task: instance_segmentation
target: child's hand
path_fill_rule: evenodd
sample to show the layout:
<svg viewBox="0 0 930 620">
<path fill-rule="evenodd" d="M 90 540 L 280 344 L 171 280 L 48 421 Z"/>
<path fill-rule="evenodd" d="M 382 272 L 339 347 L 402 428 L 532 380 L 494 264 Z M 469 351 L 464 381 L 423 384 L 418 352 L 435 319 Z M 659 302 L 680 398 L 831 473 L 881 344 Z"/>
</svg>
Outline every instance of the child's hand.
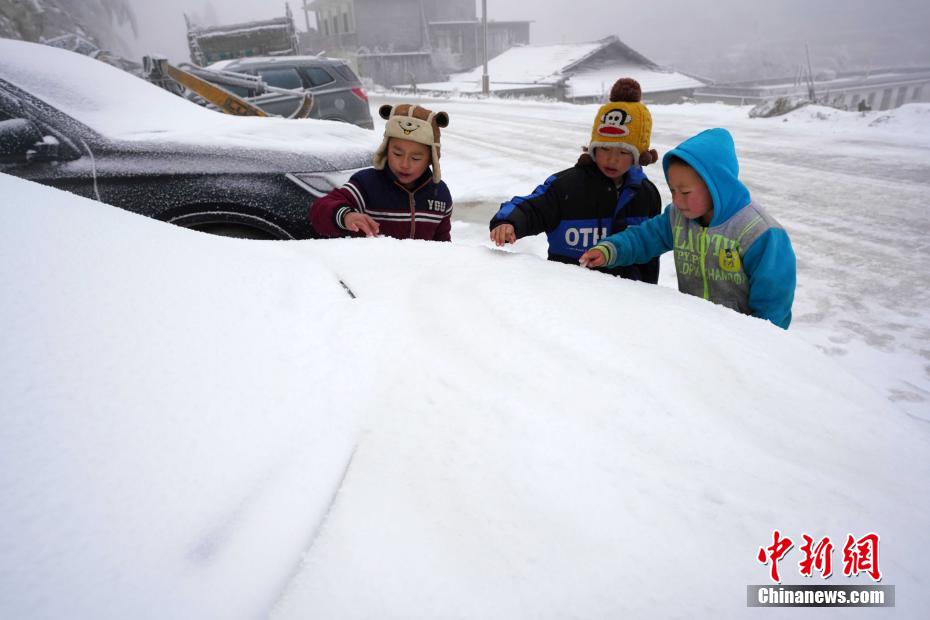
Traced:
<svg viewBox="0 0 930 620">
<path fill-rule="evenodd" d="M 507 243 L 515 243 L 516 239 L 514 226 L 508 223 L 499 225 L 490 231 L 490 239 L 499 247 Z"/>
<path fill-rule="evenodd" d="M 352 212 L 345 215 L 344 222 L 345 228 L 352 232 L 362 232 L 368 237 L 378 236 L 380 227 L 377 221 L 365 214 L 356 212 Z"/>
<path fill-rule="evenodd" d="M 596 268 L 604 266 L 606 262 L 604 254 L 600 251 L 592 248 L 583 254 L 578 262 L 584 267 L 589 268 Z"/>
</svg>

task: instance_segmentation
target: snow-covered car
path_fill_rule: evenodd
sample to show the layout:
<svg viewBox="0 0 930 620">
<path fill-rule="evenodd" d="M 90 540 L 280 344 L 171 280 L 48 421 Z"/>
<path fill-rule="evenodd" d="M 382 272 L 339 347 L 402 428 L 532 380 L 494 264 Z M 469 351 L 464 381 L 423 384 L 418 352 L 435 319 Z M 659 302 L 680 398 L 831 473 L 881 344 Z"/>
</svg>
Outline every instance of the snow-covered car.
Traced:
<svg viewBox="0 0 930 620">
<path fill-rule="evenodd" d="M 881 585 L 898 590 L 895 618 L 925 618 L 930 605 L 923 550 L 930 548 L 930 430 L 791 332 L 673 290 L 483 247 L 381 238 L 269 244 L 199 235 L 13 177 L 0 174 L 0 323 L 5 327 L 0 361 L 0 618 L 292 619 L 769 618 L 746 607 L 749 584 L 875 586 L 872 575 L 843 575 L 846 536 L 881 535 Z M 834 540 L 832 579 L 824 581 L 822 564 L 802 575 L 804 535 Z M 769 579 L 776 560 L 769 559 L 774 529 L 796 543 L 780 564 L 782 584 Z M 774 618 L 885 618 L 877 614 L 808 616 L 795 608 Z"/>
<path fill-rule="evenodd" d="M 307 214 L 312 200 L 342 182 L 353 170 L 368 164 L 374 144 L 371 132 L 349 124 L 311 119 L 249 118 L 218 114 L 169 93 L 141 79 L 86 56 L 43 45 L 0 38 L 0 171 L 58 188 L 154 218 L 192 228 L 244 237 L 285 239 L 313 237 Z"/>
<path fill-rule="evenodd" d="M 284 89 L 312 93 L 314 103 L 308 117 L 352 123 L 369 130 L 374 128 L 367 96 L 359 78 L 345 60 L 313 56 L 271 56 L 243 58 L 217 62 L 206 68 L 258 77 L 267 85 Z M 253 98 L 252 103 L 272 114 L 289 117 L 301 104 L 302 97 L 295 93 L 268 92 L 260 95 L 256 90 L 223 82 L 208 74 L 203 76 L 240 96 Z"/>
</svg>

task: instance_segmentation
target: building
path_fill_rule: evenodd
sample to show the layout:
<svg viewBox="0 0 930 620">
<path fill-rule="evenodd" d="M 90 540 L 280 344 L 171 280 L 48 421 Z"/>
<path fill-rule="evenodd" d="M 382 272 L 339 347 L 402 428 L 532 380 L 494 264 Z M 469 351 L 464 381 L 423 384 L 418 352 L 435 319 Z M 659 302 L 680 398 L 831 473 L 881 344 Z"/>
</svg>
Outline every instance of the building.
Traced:
<svg viewBox="0 0 930 620">
<path fill-rule="evenodd" d="M 778 79 L 707 86 L 695 92 L 695 99 L 701 101 L 718 101 L 735 104 L 756 104 L 784 97 L 810 99 L 840 108 L 855 109 L 885 110 L 914 102 L 930 102 L 930 67 L 909 68 L 821 74 L 810 81 L 799 79 Z"/>
<path fill-rule="evenodd" d="M 474 0 L 315 0 L 304 8 L 313 12 L 318 28 L 301 37 L 301 46 L 306 53 L 318 53 L 345 58 L 355 63 L 359 73 L 382 85 L 414 84 L 445 79 L 450 73 L 470 68 L 481 62 L 483 50 L 483 33 Z M 498 54 L 515 45 L 529 43 L 529 21 L 489 22 L 489 57 Z"/>
<path fill-rule="evenodd" d="M 587 43 L 548 45 L 530 45 L 512 48 L 489 61 L 490 92 L 500 95 L 536 95 L 578 103 L 601 102 L 605 101 L 614 82 L 621 77 L 632 77 L 640 83 L 645 101 L 654 103 L 679 101 L 682 97 L 689 97 L 698 89 L 707 83 L 694 77 L 660 67 L 612 35 L 601 40 Z M 470 71 L 452 75 L 448 81 L 418 84 L 419 89 L 433 92 L 473 94 L 481 93 L 483 66 Z"/>
</svg>

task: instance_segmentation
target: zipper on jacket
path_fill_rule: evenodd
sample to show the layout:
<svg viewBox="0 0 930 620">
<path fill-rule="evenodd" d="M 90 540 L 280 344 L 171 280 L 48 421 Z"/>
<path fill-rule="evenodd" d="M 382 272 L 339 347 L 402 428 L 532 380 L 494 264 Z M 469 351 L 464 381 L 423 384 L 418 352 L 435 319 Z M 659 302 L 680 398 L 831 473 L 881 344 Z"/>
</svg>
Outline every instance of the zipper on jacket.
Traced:
<svg viewBox="0 0 930 620">
<path fill-rule="evenodd" d="M 408 201 L 411 217 L 410 239 L 413 239 L 415 234 L 415 228 L 416 222 L 415 218 L 416 210 L 415 194 L 418 192 L 431 182 L 429 178 L 418 187 L 412 190 L 409 189 L 397 180 L 394 181 L 395 185 L 404 191 L 408 194 Z"/>
<path fill-rule="evenodd" d="M 699 241 L 701 257 L 701 271 L 703 283 L 703 298 L 708 301 L 709 298 L 709 285 L 706 270 L 706 259 L 708 243 L 707 231 L 707 227 L 702 227 L 699 237 L 700 241 Z"/>
</svg>

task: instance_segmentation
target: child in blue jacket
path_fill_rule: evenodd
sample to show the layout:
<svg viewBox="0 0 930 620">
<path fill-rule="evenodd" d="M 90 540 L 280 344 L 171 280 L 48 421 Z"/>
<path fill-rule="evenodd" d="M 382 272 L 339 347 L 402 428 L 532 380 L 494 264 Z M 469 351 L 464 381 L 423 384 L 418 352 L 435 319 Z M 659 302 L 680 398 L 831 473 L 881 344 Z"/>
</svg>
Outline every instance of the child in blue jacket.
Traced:
<svg viewBox="0 0 930 620">
<path fill-rule="evenodd" d="M 502 204 L 490 223 L 490 238 L 498 246 L 544 232 L 548 235 L 548 260 L 573 264 L 602 238 L 636 225 L 661 213 L 661 200 L 657 189 L 641 168 L 658 160 L 657 152 L 649 147 L 652 124 L 651 114 L 643 103 L 640 85 L 632 78 L 621 78 L 611 87 L 610 102 L 600 107 L 594 119 L 589 145 L 574 166 L 552 175 L 529 196 L 517 196 Z M 655 284 L 658 279 L 659 265 L 656 259 L 603 270 L 608 274 Z"/>
<path fill-rule="evenodd" d="M 765 319 L 786 330 L 789 326 L 796 282 L 796 260 L 787 231 L 751 199 L 749 191 L 738 178 L 738 163 L 733 140 L 728 130 L 718 128 L 705 131 L 685 141 L 664 156 L 663 167 L 672 196 L 672 202 L 660 216 L 606 238 L 580 258 L 581 265 L 591 268 L 641 263 L 673 249 L 680 291 L 707 299 L 746 314 Z"/>
</svg>

